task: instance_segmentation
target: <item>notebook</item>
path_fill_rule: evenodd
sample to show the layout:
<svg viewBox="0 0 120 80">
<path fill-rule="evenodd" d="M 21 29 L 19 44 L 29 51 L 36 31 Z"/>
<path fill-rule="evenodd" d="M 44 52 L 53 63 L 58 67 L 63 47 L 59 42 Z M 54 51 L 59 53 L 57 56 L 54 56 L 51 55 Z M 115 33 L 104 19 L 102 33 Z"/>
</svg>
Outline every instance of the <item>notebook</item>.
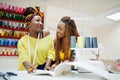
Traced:
<svg viewBox="0 0 120 80">
<path fill-rule="evenodd" d="M 93 72 L 92 73 L 107 79 L 109 79 L 109 77 L 110 73 L 108 71 L 101 68 L 90 63 L 93 61 L 75 61 L 77 62 L 73 62 L 61 63 L 56 67 L 54 71 L 48 71 L 42 70 L 38 70 L 33 74 L 36 75 L 45 74 L 49 74 L 53 76 L 58 76 L 65 75 L 71 73 L 71 65 L 82 68 L 83 69 L 89 72 Z"/>
</svg>

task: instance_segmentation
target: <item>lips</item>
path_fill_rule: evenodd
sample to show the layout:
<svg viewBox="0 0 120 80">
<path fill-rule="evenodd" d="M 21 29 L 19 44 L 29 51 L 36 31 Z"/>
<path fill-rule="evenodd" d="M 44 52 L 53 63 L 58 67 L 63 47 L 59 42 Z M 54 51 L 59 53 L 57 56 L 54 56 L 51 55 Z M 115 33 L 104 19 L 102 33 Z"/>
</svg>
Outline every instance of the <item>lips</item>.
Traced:
<svg viewBox="0 0 120 80">
<path fill-rule="evenodd" d="M 44 27 L 43 24 L 37 24 L 37 28 L 40 30 L 43 30 Z"/>
<path fill-rule="evenodd" d="M 60 37 L 61 36 L 60 33 L 57 33 L 57 36 Z"/>
</svg>

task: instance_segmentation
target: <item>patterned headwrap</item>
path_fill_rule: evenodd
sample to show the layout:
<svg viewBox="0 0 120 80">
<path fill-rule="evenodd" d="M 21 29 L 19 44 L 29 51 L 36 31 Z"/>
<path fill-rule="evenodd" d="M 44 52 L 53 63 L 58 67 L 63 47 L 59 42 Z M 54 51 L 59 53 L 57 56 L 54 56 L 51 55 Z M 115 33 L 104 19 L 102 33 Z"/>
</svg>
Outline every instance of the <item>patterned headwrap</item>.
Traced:
<svg viewBox="0 0 120 80">
<path fill-rule="evenodd" d="M 35 13 L 32 13 L 26 16 L 25 21 L 26 22 L 31 21 L 34 16 L 37 15 L 41 16 L 42 20 L 44 18 L 44 14 L 41 12 L 40 11 L 40 7 L 36 6 L 33 12 Z"/>
</svg>

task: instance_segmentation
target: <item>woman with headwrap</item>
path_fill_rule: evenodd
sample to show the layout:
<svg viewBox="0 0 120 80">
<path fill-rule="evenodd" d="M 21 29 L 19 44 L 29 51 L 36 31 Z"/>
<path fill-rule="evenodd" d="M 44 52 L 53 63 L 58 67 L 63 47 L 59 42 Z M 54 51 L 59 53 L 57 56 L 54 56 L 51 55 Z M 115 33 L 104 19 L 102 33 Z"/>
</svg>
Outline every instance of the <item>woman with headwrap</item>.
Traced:
<svg viewBox="0 0 120 80">
<path fill-rule="evenodd" d="M 40 12 L 39 7 L 36 7 L 35 9 L 31 7 L 27 7 L 25 10 L 24 15 L 26 18 L 25 17 L 26 24 L 29 29 L 29 31 L 28 35 L 23 36 L 19 41 L 18 44 L 19 61 L 18 65 L 18 69 L 21 70 L 25 70 L 25 69 L 29 72 L 33 72 L 37 67 L 37 69 L 48 70 L 50 66 L 52 61 L 53 61 L 55 56 L 54 55 L 54 51 L 51 50 L 54 48 L 54 45 L 52 37 L 49 32 L 50 31 L 44 31 L 44 28 L 42 19 L 41 15 L 42 16 Z"/>
</svg>

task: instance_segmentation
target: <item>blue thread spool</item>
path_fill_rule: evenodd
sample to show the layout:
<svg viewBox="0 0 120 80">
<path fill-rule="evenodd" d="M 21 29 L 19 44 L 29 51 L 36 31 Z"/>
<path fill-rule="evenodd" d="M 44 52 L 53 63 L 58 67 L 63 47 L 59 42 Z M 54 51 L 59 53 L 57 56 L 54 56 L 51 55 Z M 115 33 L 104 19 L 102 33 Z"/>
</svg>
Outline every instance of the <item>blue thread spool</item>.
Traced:
<svg viewBox="0 0 120 80">
<path fill-rule="evenodd" d="M 9 40 L 5 39 L 4 45 L 7 46 L 7 41 Z"/>
<path fill-rule="evenodd" d="M 1 44 L 0 45 L 2 45 L 3 47 L 4 43 L 4 39 L 1 39 Z"/>
<path fill-rule="evenodd" d="M 14 46 L 17 46 L 17 40 L 14 40 Z"/>
<path fill-rule="evenodd" d="M 98 48 L 98 46 L 97 37 L 92 37 L 91 40 L 92 48 Z"/>
<path fill-rule="evenodd" d="M 3 44 L 5 47 L 6 43 L 6 39 L 3 39 Z"/>
<path fill-rule="evenodd" d="M 11 42 L 10 46 L 13 46 L 14 45 L 14 41 L 12 39 Z"/>
<path fill-rule="evenodd" d="M 0 38 L 0 46 L 2 41 Z"/>
<path fill-rule="evenodd" d="M 71 48 L 75 48 L 76 46 L 76 36 L 71 36 Z"/>
<path fill-rule="evenodd" d="M 6 44 L 7 42 L 7 46 L 9 46 L 9 41 L 8 38 Z"/>
<path fill-rule="evenodd" d="M 11 46 L 11 41 L 12 40 L 8 39 L 9 43 L 8 41 L 8 46 Z"/>
<path fill-rule="evenodd" d="M 90 48 L 90 37 L 85 37 L 85 48 Z"/>
</svg>

